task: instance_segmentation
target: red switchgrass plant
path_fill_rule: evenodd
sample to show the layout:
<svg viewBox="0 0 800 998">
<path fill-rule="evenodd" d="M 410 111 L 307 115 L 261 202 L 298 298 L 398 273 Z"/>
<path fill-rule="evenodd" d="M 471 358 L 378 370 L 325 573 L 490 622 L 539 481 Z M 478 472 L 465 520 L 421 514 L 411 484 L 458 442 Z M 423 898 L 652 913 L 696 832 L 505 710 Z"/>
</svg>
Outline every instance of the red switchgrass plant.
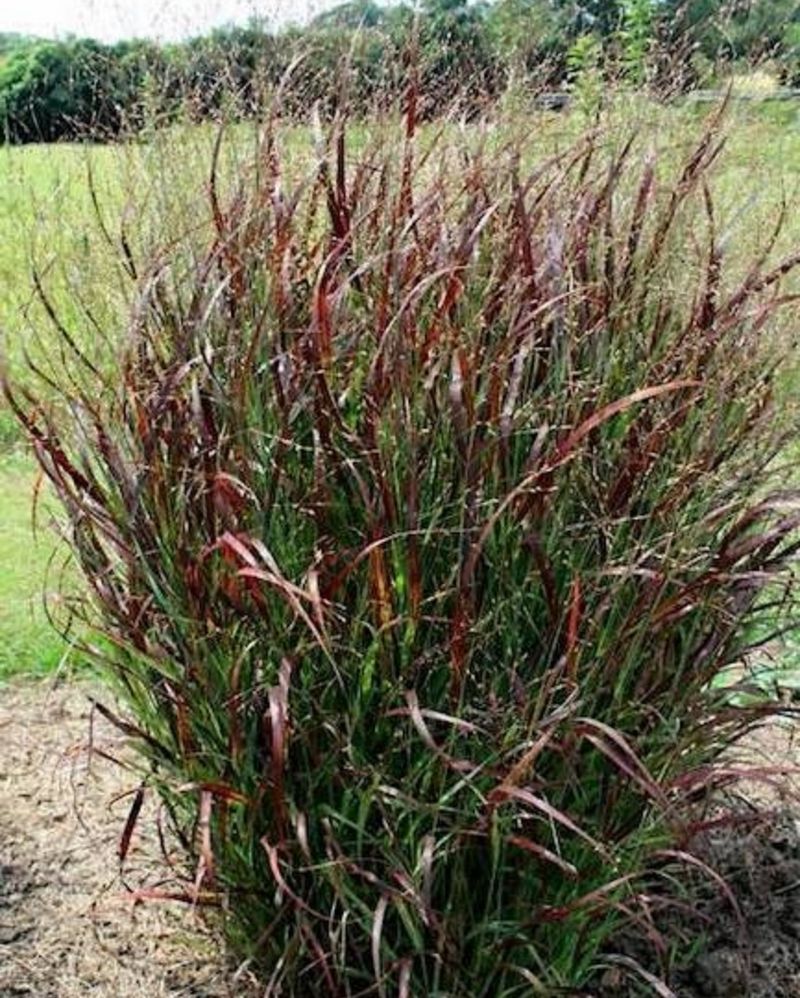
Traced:
<svg viewBox="0 0 800 998">
<path fill-rule="evenodd" d="M 261 970 L 270 994 L 511 996 L 584 985 L 606 960 L 607 941 L 623 921 L 640 927 L 662 954 L 668 950 L 653 924 L 706 792 L 738 775 L 721 754 L 778 705 L 733 697 L 714 680 L 745 655 L 749 629 L 779 599 L 800 522 L 798 499 L 773 470 L 788 426 L 772 387 L 787 350 L 776 316 L 792 299 L 780 286 L 800 255 L 769 265 L 770 245 L 733 279 L 706 180 L 722 146 L 714 122 L 671 180 L 630 141 L 616 147 L 595 133 L 534 166 L 524 139 L 481 139 L 478 128 L 415 135 L 413 102 L 400 134 L 349 153 L 341 120 L 302 179 L 288 178 L 274 121 L 266 127 L 258 160 L 229 199 L 219 191 L 213 164 L 209 189 L 213 233 L 205 249 L 177 240 L 155 258 L 129 267 L 137 292 L 114 372 L 103 371 L 76 348 L 59 381 L 65 404 L 53 411 L 26 389 L 5 389 L 70 519 L 72 543 L 111 648 L 110 669 L 129 712 L 114 719 L 142 751 L 144 777 L 119 848 L 124 860 L 144 791 L 157 791 L 193 861 L 184 896 L 222 907 L 231 943 Z"/>
</svg>

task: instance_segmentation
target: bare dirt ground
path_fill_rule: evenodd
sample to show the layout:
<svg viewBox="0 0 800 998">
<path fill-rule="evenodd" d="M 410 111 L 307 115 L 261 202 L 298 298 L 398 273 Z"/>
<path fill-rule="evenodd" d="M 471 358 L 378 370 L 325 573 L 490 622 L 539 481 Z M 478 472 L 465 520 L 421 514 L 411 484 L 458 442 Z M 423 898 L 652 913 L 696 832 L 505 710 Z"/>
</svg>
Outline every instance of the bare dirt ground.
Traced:
<svg viewBox="0 0 800 998">
<path fill-rule="evenodd" d="M 656 919 L 657 929 L 675 945 L 669 993 L 676 998 L 800 998 L 800 724 L 796 721 L 772 721 L 739 747 L 730 761 L 765 770 L 766 779 L 742 781 L 722 801 L 712 802 L 707 817 L 710 827 L 689 844 L 690 853 L 708 866 L 704 869 L 686 866 L 683 873 L 692 883 L 691 909 L 679 909 Z M 653 950 L 639 935 L 623 934 L 614 947 L 653 974 L 660 975 L 661 968 Z M 633 989 L 630 979 L 611 974 L 600 989 L 601 998 L 620 998 L 652 992 Z M 767 769 L 784 768 L 785 773 L 766 775 Z M 719 877 L 715 881 L 708 873 L 709 867 Z"/>
<path fill-rule="evenodd" d="M 114 800 L 137 786 L 134 776 L 87 749 L 91 708 L 89 687 L 83 684 L 17 683 L 3 689 L 0 698 L 0 996 L 48 998 L 160 998 L 164 996 L 195 996 L 205 998 L 246 994 L 247 982 L 234 979 L 212 934 L 186 905 L 157 902 L 131 904 L 117 870 L 117 847 L 132 798 Z M 135 832 L 124 880 L 136 888 L 163 875 L 159 848 L 145 815 Z M 95 712 L 92 743 L 97 750 L 124 757 L 124 738 Z"/>
<path fill-rule="evenodd" d="M 698 905 L 703 916 L 704 948 L 672 982 L 679 998 L 800 998 L 800 727 L 797 721 L 774 722 L 756 732 L 738 752 L 747 761 L 766 768 L 786 765 L 797 770 L 774 782 L 748 782 L 738 787 L 733 805 L 741 820 L 737 825 L 721 825 L 693 844 L 694 850 L 725 879 L 739 911 L 705 880 L 705 900 Z"/>
<path fill-rule="evenodd" d="M 195 912 L 183 905 L 160 902 L 132 903 L 125 887 L 152 885 L 165 875 L 160 849 L 146 812 L 136 827 L 123 883 L 117 868 L 117 848 L 137 779 L 99 753 L 125 759 L 125 739 L 96 713 L 92 720 L 93 755 L 88 752 L 92 688 L 76 681 L 61 683 L 15 683 L 0 692 L 0 998 L 86 998 L 243 997 L 254 993 L 252 980 L 226 963 L 219 941 Z M 703 949 L 679 966 L 671 985 L 678 998 L 800 998 L 800 813 L 795 796 L 800 780 L 790 777 L 782 787 L 753 784 L 741 790 L 742 823 L 715 829 L 697 847 L 710 864 L 720 871 L 736 895 L 740 916 L 717 888 L 708 885 L 700 902 L 702 918 L 677 926 L 688 954 L 699 931 L 707 936 Z M 791 725 L 774 725 L 756 735 L 746 749 L 751 760 L 772 765 L 800 765 L 800 729 Z M 623 997 L 643 993 L 625 984 L 602 992 Z"/>
</svg>

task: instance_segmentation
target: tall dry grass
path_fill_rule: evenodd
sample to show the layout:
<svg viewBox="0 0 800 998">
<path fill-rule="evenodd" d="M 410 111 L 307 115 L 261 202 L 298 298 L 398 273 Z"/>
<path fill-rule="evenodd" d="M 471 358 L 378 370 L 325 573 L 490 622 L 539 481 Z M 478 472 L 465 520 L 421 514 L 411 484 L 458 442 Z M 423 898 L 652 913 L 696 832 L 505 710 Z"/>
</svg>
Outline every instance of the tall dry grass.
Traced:
<svg viewBox="0 0 800 998">
<path fill-rule="evenodd" d="M 151 258 L 126 260 L 135 295 L 115 370 L 100 367 L 66 329 L 63 373 L 44 386 L 61 404 L 39 403 L 34 389 L 6 384 L 6 393 L 63 505 L 92 598 L 84 610 L 102 630 L 110 674 L 128 704 L 125 718 L 108 713 L 141 750 L 143 778 L 119 847 L 124 862 L 145 793 L 158 793 L 193 862 L 180 896 L 222 908 L 233 946 L 262 970 L 269 994 L 512 996 L 584 986 L 615 959 L 608 943 L 623 922 L 640 929 L 666 964 L 669 947 L 656 928 L 708 792 L 736 777 L 723 752 L 781 705 L 719 686 L 719 676 L 745 656 L 754 624 L 791 608 L 790 582 L 800 509 L 777 460 L 795 422 L 773 387 L 790 348 L 772 332 L 793 297 L 781 287 L 800 255 L 773 262 L 768 244 L 733 281 L 708 184 L 724 144 L 714 119 L 678 171 L 661 170 L 636 144 L 593 132 L 531 166 L 536 137 L 444 126 L 419 139 L 412 88 L 404 121 L 351 154 L 342 117 L 320 141 L 310 170 L 284 163 L 276 120 L 268 121 L 257 157 L 231 197 L 219 192 L 216 155 L 209 167 L 210 242 L 176 239 Z"/>
</svg>

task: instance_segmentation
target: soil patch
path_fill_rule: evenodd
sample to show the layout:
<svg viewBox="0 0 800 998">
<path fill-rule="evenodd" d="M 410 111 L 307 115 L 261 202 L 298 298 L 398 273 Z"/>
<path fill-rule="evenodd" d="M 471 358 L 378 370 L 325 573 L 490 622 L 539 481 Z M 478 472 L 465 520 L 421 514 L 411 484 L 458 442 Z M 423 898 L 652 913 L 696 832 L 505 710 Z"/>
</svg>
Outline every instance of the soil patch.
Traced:
<svg viewBox="0 0 800 998">
<path fill-rule="evenodd" d="M 784 812 L 748 827 L 746 821 L 737 827 L 718 829 L 698 845 L 698 851 L 724 878 L 738 903 L 739 913 L 715 891 L 699 907 L 707 921 L 704 950 L 685 971 L 676 975 L 676 991 L 680 998 L 709 998 L 747 995 L 751 998 L 798 998 L 800 994 L 800 837 L 797 820 L 791 812 Z"/>
<path fill-rule="evenodd" d="M 126 740 L 91 708 L 89 685 L 40 683 L 6 685 L 0 692 L 0 994 L 5 998 L 34 995 L 38 998 L 159 998 L 163 996 L 241 996 L 249 990 L 245 979 L 234 980 L 232 968 L 226 966 L 218 939 L 186 905 L 157 902 L 131 904 L 116 868 L 117 847 L 136 783 L 134 776 L 101 756 L 100 752 L 125 760 Z M 124 881 L 130 886 L 151 885 L 164 876 L 163 860 L 150 823 L 145 814 L 135 833 Z M 93 752 L 87 751 L 91 724 Z"/>
<path fill-rule="evenodd" d="M 784 765 L 798 767 L 798 773 L 774 781 L 752 782 L 740 787 L 733 807 L 741 819 L 736 825 L 714 829 L 692 846 L 724 879 L 738 904 L 739 913 L 715 890 L 709 891 L 700 909 L 706 920 L 704 950 L 674 981 L 679 998 L 800 998 L 800 807 L 800 738 L 797 722 L 774 722 L 755 733 L 741 751 L 747 761 L 766 768 Z"/>
<path fill-rule="evenodd" d="M 709 874 L 692 868 L 685 871 L 692 880 L 691 913 L 684 911 L 656 920 L 657 928 L 678 947 L 669 986 L 676 998 L 800 998 L 800 781 L 800 730 L 796 722 L 773 722 L 753 734 L 737 753 L 737 761 L 767 770 L 771 767 L 797 767 L 799 771 L 738 784 L 736 792 L 709 813 L 709 829 L 689 843 L 688 851 L 722 879 L 716 882 Z M 630 938 L 625 933 L 615 947 L 623 956 L 656 976 L 660 973 L 652 948 L 646 947 L 640 934 Z M 615 998 L 641 992 L 621 970 L 609 972 L 600 991 L 601 998 Z"/>
</svg>

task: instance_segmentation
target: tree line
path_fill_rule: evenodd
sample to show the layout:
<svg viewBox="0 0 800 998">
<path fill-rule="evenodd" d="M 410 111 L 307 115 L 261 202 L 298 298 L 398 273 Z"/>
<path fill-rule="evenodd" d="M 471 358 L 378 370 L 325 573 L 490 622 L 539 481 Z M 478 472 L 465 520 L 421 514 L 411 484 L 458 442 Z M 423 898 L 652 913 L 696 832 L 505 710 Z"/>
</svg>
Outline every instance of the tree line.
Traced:
<svg viewBox="0 0 800 998">
<path fill-rule="evenodd" d="M 0 34 L 0 136 L 11 143 L 92 137 L 105 139 L 137 131 L 149 123 L 185 113 L 197 121 L 223 114 L 245 117 L 257 113 L 264 95 L 289 76 L 282 94 L 282 113 L 302 116 L 313 108 L 328 116 L 342 99 L 361 113 L 394 99 L 413 62 L 423 114 L 432 115 L 458 101 L 471 110 L 512 87 L 523 92 L 564 87 L 591 69 L 602 79 L 616 78 L 663 93 L 683 92 L 733 68 L 768 62 L 785 85 L 800 83 L 800 0 L 431 0 L 415 10 L 404 3 L 380 5 L 373 0 L 350 0 L 320 15 L 307 26 L 273 30 L 258 22 L 215 30 L 206 36 L 168 45 L 139 39 L 108 44 L 89 39 L 48 40 Z"/>
</svg>

